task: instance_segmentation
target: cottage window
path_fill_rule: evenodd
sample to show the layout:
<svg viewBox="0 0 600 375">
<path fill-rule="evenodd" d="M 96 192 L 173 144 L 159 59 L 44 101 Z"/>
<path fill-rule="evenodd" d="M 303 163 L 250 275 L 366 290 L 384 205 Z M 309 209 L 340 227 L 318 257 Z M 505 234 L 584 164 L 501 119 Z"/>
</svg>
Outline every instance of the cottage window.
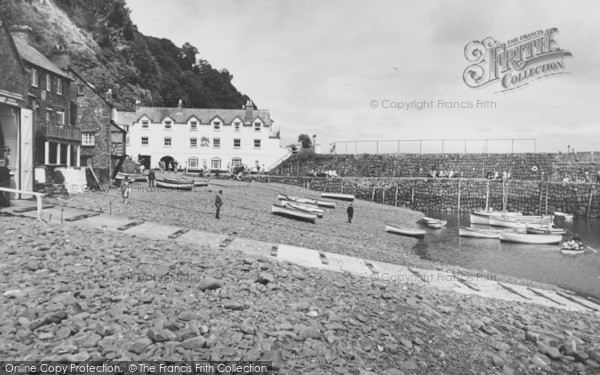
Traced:
<svg viewBox="0 0 600 375">
<path fill-rule="evenodd" d="M 92 132 L 82 132 L 82 146 L 94 146 L 95 144 L 95 134 Z"/>
<path fill-rule="evenodd" d="M 35 87 L 38 87 L 39 85 L 39 81 L 38 70 L 34 68 L 32 68 L 31 71 L 31 85 Z"/>
<path fill-rule="evenodd" d="M 143 120 L 142 123 L 142 127 L 143 129 L 147 129 L 149 126 L 149 121 L 147 120 Z"/>
<path fill-rule="evenodd" d="M 47 73 L 46 76 L 46 91 L 50 92 L 52 89 L 52 77 L 50 73 Z"/>
<path fill-rule="evenodd" d="M 213 147 L 216 148 L 220 148 L 220 140 L 221 142 L 220 138 L 214 138 L 213 141 Z"/>
<path fill-rule="evenodd" d="M 220 169 L 221 167 L 221 159 L 219 158 L 213 158 L 211 161 L 211 165 L 213 169 Z"/>
<path fill-rule="evenodd" d="M 233 167 L 237 167 L 241 165 L 242 163 L 242 159 L 238 157 L 236 157 L 232 159 L 232 165 Z"/>
<path fill-rule="evenodd" d="M 255 139 L 254 142 L 254 148 L 261 148 L 261 140 L 259 139 Z"/>
<path fill-rule="evenodd" d="M 240 131 L 240 127 L 241 123 L 239 121 L 235 121 L 237 122 L 234 122 L 234 131 Z"/>
<path fill-rule="evenodd" d="M 171 130 L 172 126 L 172 121 L 165 121 L 164 124 L 164 129 L 167 130 Z"/>
<path fill-rule="evenodd" d="M 164 146 L 166 147 L 170 147 L 172 146 L 172 142 L 171 137 L 165 137 L 164 140 Z"/>
<path fill-rule="evenodd" d="M 84 93 L 84 86 L 83 84 L 79 84 L 77 88 L 77 94 L 80 95 L 84 95 L 85 91 Z"/>
<path fill-rule="evenodd" d="M 256 122 L 255 121 L 254 126 L 255 131 L 260 131 L 261 129 L 261 124 L 260 122 Z"/>
<path fill-rule="evenodd" d="M 52 115 L 52 109 L 48 108 L 46 110 L 45 116 L 45 120 L 47 123 L 51 121 Z"/>
<path fill-rule="evenodd" d="M 65 113 L 62 111 L 58 111 L 56 112 L 57 116 L 57 121 L 59 125 L 65 125 Z"/>
<path fill-rule="evenodd" d="M 222 123 L 218 121 L 214 121 L 216 122 L 213 122 L 214 130 L 218 130 L 216 131 L 220 130 L 221 124 Z"/>
<path fill-rule="evenodd" d="M 198 139 L 196 138 L 190 138 L 190 147 L 197 147 L 198 145 Z"/>
<path fill-rule="evenodd" d="M 62 89 L 62 81 L 61 79 L 57 77 L 56 84 L 56 92 L 58 95 L 62 95 L 63 90 Z"/>
<path fill-rule="evenodd" d="M 198 158 L 193 157 L 188 159 L 188 168 L 198 168 Z"/>
<path fill-rule="evenodd" d="M 141 145 L 144 146 L 148 146 L 149 144 L 149 137 L 141 137 Z"/>
<path fill-rule="evenodd" d="M 236 148 L 240 148 L 241 146 L 241 139 L 234 139 L 233 142 L 233 147 Z"/>
<path fill-rule="evenodd" d="M 196 131 L 197 129 L 197 123 L 198 125 L 197 121 L 191 121 L 190 124 L 190 130 L 192 131 Z"/>
</svg>

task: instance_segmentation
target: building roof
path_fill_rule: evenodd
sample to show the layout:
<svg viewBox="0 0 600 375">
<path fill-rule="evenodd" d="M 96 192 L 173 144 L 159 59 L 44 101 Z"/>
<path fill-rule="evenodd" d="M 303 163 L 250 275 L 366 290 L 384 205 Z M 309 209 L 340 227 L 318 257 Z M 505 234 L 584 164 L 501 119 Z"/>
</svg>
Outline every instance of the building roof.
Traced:
<svg viewBox="0 0 600 375">
<path fill-rule="evenodd" d="M 11 49 L 13 49 L 13 53 L 16 53 L 16 57 L 23 72 L 25 72 L 25 68 L 23 64 L 23 62 L 21 58 L 14 39 L 11 34 L 7 24 L 4 18 L 0 12 L 0 25 L 5 32 L 7 36 L 10 46 L 11 44 Z"/>
<path fill-rule="evenodd" d="M 193 108 L 180 108 L 176 107 L 172 108 L 162 107 L 140 107 L 135 113 L 134 121 L 138 121 L 144 116 L 148 117 L 153 122 L 160 122 L 167 117 L 178 123 L 185 123 L 190 119 L 196 117 L 200 123 L 209 123 L 213 118 L 218 117 L 222 119 L 225 124 L 231 124 L 236 117 L 239 117 L 243 122 L 246 116 L 246 109 L 215 109 Z M 252 122 L 259 117 L 265 125 L 270 126 L 273 122 L 270 116 L 269 110 L 260 109 L 252 111 Z M 119 123 L 123 123 L 121 120 Z"/>
<path fill-rule="evenodd" d="M 131 126 L 137 119 L 136 112 L 132 111 L 118 111 L 118 117 L 116 123 L 121 126 Z"/>
<path fill-rule="evenodd" d="M 34 65 L 51 72 L 55 74 L 71 80 L 71 78 L 68 74 L 63 71 L 38 51 L 34 48 L 29 45 L 24 41 L 17 37 L 13 38 L 18 51 L 22 59 Z"/>
</svg>

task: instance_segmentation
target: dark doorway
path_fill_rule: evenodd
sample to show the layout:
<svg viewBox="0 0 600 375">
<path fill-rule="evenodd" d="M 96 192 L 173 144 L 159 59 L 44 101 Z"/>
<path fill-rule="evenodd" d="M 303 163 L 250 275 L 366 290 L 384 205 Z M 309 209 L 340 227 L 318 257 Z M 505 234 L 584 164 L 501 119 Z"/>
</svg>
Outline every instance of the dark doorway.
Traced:
<svg viewBox="0 0 600 375">
<path fill-rule="evenodd" d="M 165 170 L 174 170 L 174 165 L 175 161 L 173 157 L 169 156 L 163 156 L 160 161 L 164 162 L 165 164 Z"/>
</svg>

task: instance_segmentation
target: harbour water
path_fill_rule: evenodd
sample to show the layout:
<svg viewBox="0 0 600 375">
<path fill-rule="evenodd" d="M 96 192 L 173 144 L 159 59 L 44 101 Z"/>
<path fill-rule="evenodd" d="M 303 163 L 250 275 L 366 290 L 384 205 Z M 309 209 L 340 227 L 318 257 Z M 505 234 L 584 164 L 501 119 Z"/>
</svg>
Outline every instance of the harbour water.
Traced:
<svg viewBox="0 0 600 375">
<path fill-rule="evenodd" d="M 470 226 L 469 214 L 443 213 L 427 213 L 431 217 L 448 220 L 448 224 L 441 229 L 427 229 L 426 238 L 415 245 L 414 250 L 423 258 L 443 263 L 479 270 L 486 270 L 494 273 L 524 278 L 555 285 L 580 294 L 600 298 L 600 223 L 600 219 L 593 218 L 589 219 L 577 218 L 570 220 L 555 219 L 556 226 L 567 229 L 567 234 L 562 237 L 568 239 L 576 232 L 581 238 L 583 243 L 599 251 L 598 254 L 589 249 L 582 255 L 564 255 L 559 251 L 560 245 L 532 245 L 501 242 L 497 239 L 486 239 L 459 237 L 459 226 Z M 488 226 L 476 226 L 484 229 Z"/>
</svg>

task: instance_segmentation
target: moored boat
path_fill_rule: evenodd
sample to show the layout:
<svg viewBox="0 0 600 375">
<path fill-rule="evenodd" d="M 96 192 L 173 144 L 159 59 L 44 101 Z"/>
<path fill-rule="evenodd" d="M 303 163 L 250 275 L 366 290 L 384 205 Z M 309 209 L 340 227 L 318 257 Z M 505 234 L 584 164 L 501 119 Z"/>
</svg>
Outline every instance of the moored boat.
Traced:
<svg viewBox="0 0 600 375">
<path fill-rule="evenodd" d="M 562 228 L 548 227 L 541 227 L 537 228 L 528 226 L 527 229 L 527 233 L 532 234 L 559 234 L 561 235 L 566 234 L 566 230 Z"/>
<path fill-rule="evenodd" d="M 421 229 L 417 229 L 403 228 L 387 224 L 386 225 L 386 232 L 412 237 L 419 238 L 424 238 L 426 233 L 425 231 Z"/>
<path fill-rule="evenodd" d="M 488 218 L 489 225 L 494 226 L 513 228 L 541 227 L 549 227 L 551 224 L 551 219 L 540 219 L 532 220 L 528 219 L 522 220 L 524 216 L 507 218 L 509 217 L 496 217 L 492 216 Z"/>
<path fill-rule="evenodd" d="M 441 223 L 441 226 L 443 226 L 447 224 L 447 222 L 446 220 L 442 220 L 429 217 L 424 217 L 420 220 L 424 223 L 428 225 L 431 223 L 436 223 L 434 224 Z"/>
<path fill-rule="evenodd" d="M 573 219 L 574 215 L 575 214 L 561 212 L 559 211 L 555 211 L 554 214 L 557 217 L 562 218 L 566 220 L 570 220 Z"/>
<path fill-rule="evenodd" d="M 293 218 L 298 220 L 307 221 L 315 223 L 318 215 L 311 213 L 291 208 L 285 207 L 278 205 L 272 205 L 272 213 L 278 215 Z"/>
<path fill-rule="evenodd" d="M 549 235 L 545 235 L 513 233 L 500 233 L 500 240 L 502 241 L 518 243 L 527 244 L 554 244 L 558 243 L 562 240 L 562 236 L 553 234 Z"/>
<path fill-rule="evenodd" d="M 326 198 L 342 200 L 350 201 L 354 201 L 355 197 L 354 195 L 348 194 L 334 193 L 322 192 L 320 197 Z"/>
<path fill-rule="evenodd" d="M 499 239 L 501 233 L 508 232 L 514 232 L 514 229 L 502 229 L 498 230 L 488 229 L 484 229 L 465 227 L 459 227 L 459 236 L 477 238 Z"/>
<path fill-rule="evenodd" d="M 435 222 L 431 221 L 433 222 L 425 222 L 425 225 L 430 228 L 434 229 L 438 229 L 442 228 L 443 224 L 442 222 Z"/>
<path fill-rule="evenodd" d="M 191 190 L 194 188 L 194 184 L 190 182 L 180 182 L 178 183 L 170 182 L 160 179 L 156 179 L 155 183 L 157 187 L 169 188 L 173 189 L 186 190 Z"/>
</svg>

